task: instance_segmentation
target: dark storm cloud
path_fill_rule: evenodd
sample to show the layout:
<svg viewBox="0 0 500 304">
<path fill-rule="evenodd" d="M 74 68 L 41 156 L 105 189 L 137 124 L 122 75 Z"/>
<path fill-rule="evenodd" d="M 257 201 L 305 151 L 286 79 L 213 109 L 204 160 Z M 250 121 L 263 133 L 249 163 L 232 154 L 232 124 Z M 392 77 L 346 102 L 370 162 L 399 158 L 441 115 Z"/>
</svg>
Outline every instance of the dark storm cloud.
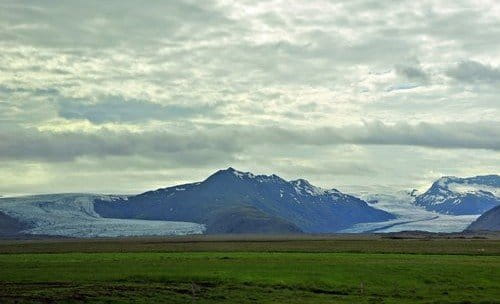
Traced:
<svg viewBox="0 0 500 304">
<path fill-rule="evenodd" d="M 500 140 L 497 136 L 500 132 L 500 123 L 496 122 L 474 123 L 452 123 L 438 124 L 422 123 L 414 125 L 403 123 L 389 125 L 376 121 L 357 125 L 335 128 L 320 128 L 312 130 L 293 130 L 276 129 L 271 132 L 265 132 L 270 141 L 282 143 L 317 145 L 347 144 L 376 145 L 403 145 L 442 148 L 460 148 L 481 149 L 500 150 Z"/>
<path fill-rule="evenodd" d="M 103 129 L 95 133 L 77 132 L 45 132 L 34 129 L 1 129 L 0 134 L 0 157 L 6 159 L 40 159 L 50 161 L 66 161 L 82 156 L 92 156 L 97 157 L 135 155 L 154 157 L 166 157 L 177 154 L 178 160 L 186 163 L 202 159 L 206 161 L 214 157 L 222 159 L 231 159 L 248 148 L 261 145 L 272 145 L 324 146 L 346 144 L 381 145 L 403 145 L 442 148 L 459 148 L 500 150 L 500 123 L 481 123 L 471 124 L 461 123 L 439 124 L 423 124 L 411 125 L 404 123 L 389 125 L 379 122 L 361 124 L 339 128 L 289 129 L 274 127 L 224 126 L 213 127 L 202 130 L 186 130 L 181 133 L 169 131 L 142 132 L 114 131 Z M 205 154 L 211 156 L 206 158 Z"/>
<path fill-rule="evenodd" d="M 14 127 L 15 128 L 1 128 L 0 133 L 0 158 L 7 159 L 22 159 L 41 160 L 53 162 L 68 161 L 82 156 L 99 157 L 140 155 L 146 157 L 156 157 L 169 156 L 182 163 L 198 160 L 209 161 L 215 157 L 226 158 L 242 148 L 235 145 L 231 138 L 222 136 L 216 132 L 203 132 L 187 131 L 183 134 L 168 131 L 162 132 L 143 132 L 113 131 L 106 128 L 94 133 L 80 132 L 45 132 L 32 128 L 26 128 L 22 129 Z"/>
</svg>

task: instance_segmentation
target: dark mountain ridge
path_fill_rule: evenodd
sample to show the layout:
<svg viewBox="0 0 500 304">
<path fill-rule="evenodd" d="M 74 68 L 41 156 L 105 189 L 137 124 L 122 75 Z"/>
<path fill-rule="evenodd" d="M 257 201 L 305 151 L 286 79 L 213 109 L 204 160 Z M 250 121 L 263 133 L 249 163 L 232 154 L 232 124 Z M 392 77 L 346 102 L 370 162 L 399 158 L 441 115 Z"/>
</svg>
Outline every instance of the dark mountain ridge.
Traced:
<svg viewBox="0 0 500 304">
<path fill-rule="evenodd" d="M 229 168 L 215 173 L 202 182 L 164 188 L 129 197 L 110 200 L 96 200 L 94 204 L 95 211 L 104 217 L 197 222 L 205 224 L 209 233 L 243 233 L 266 232 L 272 233 L 299 232 L 317 233 L 334 232 L 362 222 L 386 221 L 395 218 L 392 214 L 372 207 L 362 200 L 334 189 L 326 190 L 314 186 L 304 179 L 287 181 L 276 175 L 258 175 Z"/>
</svg>

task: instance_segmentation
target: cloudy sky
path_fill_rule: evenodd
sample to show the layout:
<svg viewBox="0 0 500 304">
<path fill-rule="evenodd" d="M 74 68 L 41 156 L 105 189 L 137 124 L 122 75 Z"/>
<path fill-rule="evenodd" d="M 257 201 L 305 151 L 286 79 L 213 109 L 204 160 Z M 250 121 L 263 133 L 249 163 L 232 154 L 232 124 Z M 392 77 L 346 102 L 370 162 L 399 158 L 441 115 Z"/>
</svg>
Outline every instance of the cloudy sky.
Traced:
<svg viewBox="0 0 500 304">
<path fill-rule="evenodd" d="M 0 195 L 61 192 L 133 193 L 179 183 L 200 180 L 218 169 L 231 166 L 241 170 L 267 174 L 275 173 L 289 179 L 303 177 L 320 186 L 345 190 L 426 188 L 435 178 L 445 175 L 467 176 L 500 172 L 500 5 L 497 0 L 451 1 L 254 1 L 207 0 L 201 1 L 37 1 L 1 0 L 0 8 Z"/>
</svg>

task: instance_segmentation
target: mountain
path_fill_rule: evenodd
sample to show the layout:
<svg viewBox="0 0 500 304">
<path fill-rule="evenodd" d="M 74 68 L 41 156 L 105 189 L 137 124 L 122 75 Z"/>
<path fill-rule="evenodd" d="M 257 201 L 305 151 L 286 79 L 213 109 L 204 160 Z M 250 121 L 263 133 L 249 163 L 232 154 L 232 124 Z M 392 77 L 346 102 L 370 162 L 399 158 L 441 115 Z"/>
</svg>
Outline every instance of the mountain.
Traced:
<svg viewBox="0 0 500 304">
<path fill-rule="evenodd" d="M 466 178 L 450 177 L 443 177 L 439 179 L 423 194 L 416 197 L 415 204 L 423 207 L 428 210 L 446 214 L 460 215 L 481 214 L 496 206 L 500 205 L 500 175 L 486 175 Z"/>
<path fill-rule="evenodd" d="M 26 227 L 23 223 L 16 219 L 2 212 L 0 212 L 0 237 L 11 236 L 17 235 L 17 234 L 21 233 L 24 228 Z"/>
<path fill-rule="evenodd" d="M 326 190 L 314 186 L 304 179 L 287 181 L 276 175 L 258 175 L 229 168 L 215 173 L 202 182 L 164 188 L 125 198 L 115 198 L 111 200 L 95 199 L 94 208 L 101 217 L 132 219 L 161 220 L 194 222 L 206 225 L 208 233 L 293 233 L 297 232 L 318 233 L 335 232 L 361 222 L 384 221 L 395 218 L 392 214 L 372 207 L 362 200 L 334 189 Z"/>
<path fill-rule="evenodd" d="M 484 230 L 495 231 L 500 231 L 500 206 L 498 206 L 488 211 L 483 214 L 466 229 L 468 231 L 480 231 Z"/>
</svg>

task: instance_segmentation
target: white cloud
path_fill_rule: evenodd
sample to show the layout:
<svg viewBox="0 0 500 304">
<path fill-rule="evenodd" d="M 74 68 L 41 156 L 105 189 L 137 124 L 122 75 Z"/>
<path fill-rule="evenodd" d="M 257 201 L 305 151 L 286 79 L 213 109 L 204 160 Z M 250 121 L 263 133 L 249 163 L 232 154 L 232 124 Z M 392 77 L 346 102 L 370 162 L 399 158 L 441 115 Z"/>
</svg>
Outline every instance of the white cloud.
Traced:
<svg viewBox="0 0 500 304">
<path fill-rule="evenodd" d="M 500 45 L 500 6 L 494 1 L 414 1 L 385 2 L 375 1 L 174 1 L 143 4 L 135 1 L 87 1 L 78 3 L 6 1 L 0 3 L 0 132 L 6 142 L 0 144 L 0 157 L 16 168 L 28 161 L 55 174 L 73 167 L 85 171 L 78 163 L 83 157 L 105 168 L 110 158 L 135 160 L 139 155 L 149 162 L 165 162 L 175 167 L 177 177 L 199 176 L 204 169 L 235 163 L 263 170 L 261 150 L 265 149 L 267 158 L 282 164 L 273 168 L 291 175 L 298 173 L 310 174 L 316 180 L 333 178 L 323 172 L 351 173 L 346 180 L 354 183 L 367 172 L 378 178 L 366 179 L 365 183 L 392 183 L 382 170 L 393 161 L 391 154 L 395 146 L 400 150 L 415 147 L 429 152 L 401 156 L 406 163 L 426 155 L 419 165 L 429 173 L 437 164 L 437 151 L 446 151 L 448 156 L 439 155 L 440 167 L 450 166 L 438 172 L 481 173 L 466 162 L 457 161 L 454 155 L 466 155 L 463 149 L 478 151 L 485 161 L 498 158 L 498 126 L 500 122 L 499 87 Z M 382 151 L 374 158 L 355 153 L 325 160 L 328 151 L 354 146 L 361 150 Z M 392 174 L 419 183 L 419 179 L 401 164 Z M 154 168 L 142 170 L 140 161 L 130 174 L 156 176 Z M 494 174 L 500 171 L 498 163 L 490 166 L 475 166 Z M 11 185 L 22 183 L 23 176 L 9 178 Z M 302 153 L 285 153 L 291 144 Z M 9 169 L 0 169 L 0 174 L 10 176 Z M 71 188 L 66 182 L 59 191 Z M 31 184 L 25 188 L 41 189 Z M 68 141 L 76 148 L 67 148 Z M 286 167 L 287 162 L 298 165 Z"/>
</svg>

